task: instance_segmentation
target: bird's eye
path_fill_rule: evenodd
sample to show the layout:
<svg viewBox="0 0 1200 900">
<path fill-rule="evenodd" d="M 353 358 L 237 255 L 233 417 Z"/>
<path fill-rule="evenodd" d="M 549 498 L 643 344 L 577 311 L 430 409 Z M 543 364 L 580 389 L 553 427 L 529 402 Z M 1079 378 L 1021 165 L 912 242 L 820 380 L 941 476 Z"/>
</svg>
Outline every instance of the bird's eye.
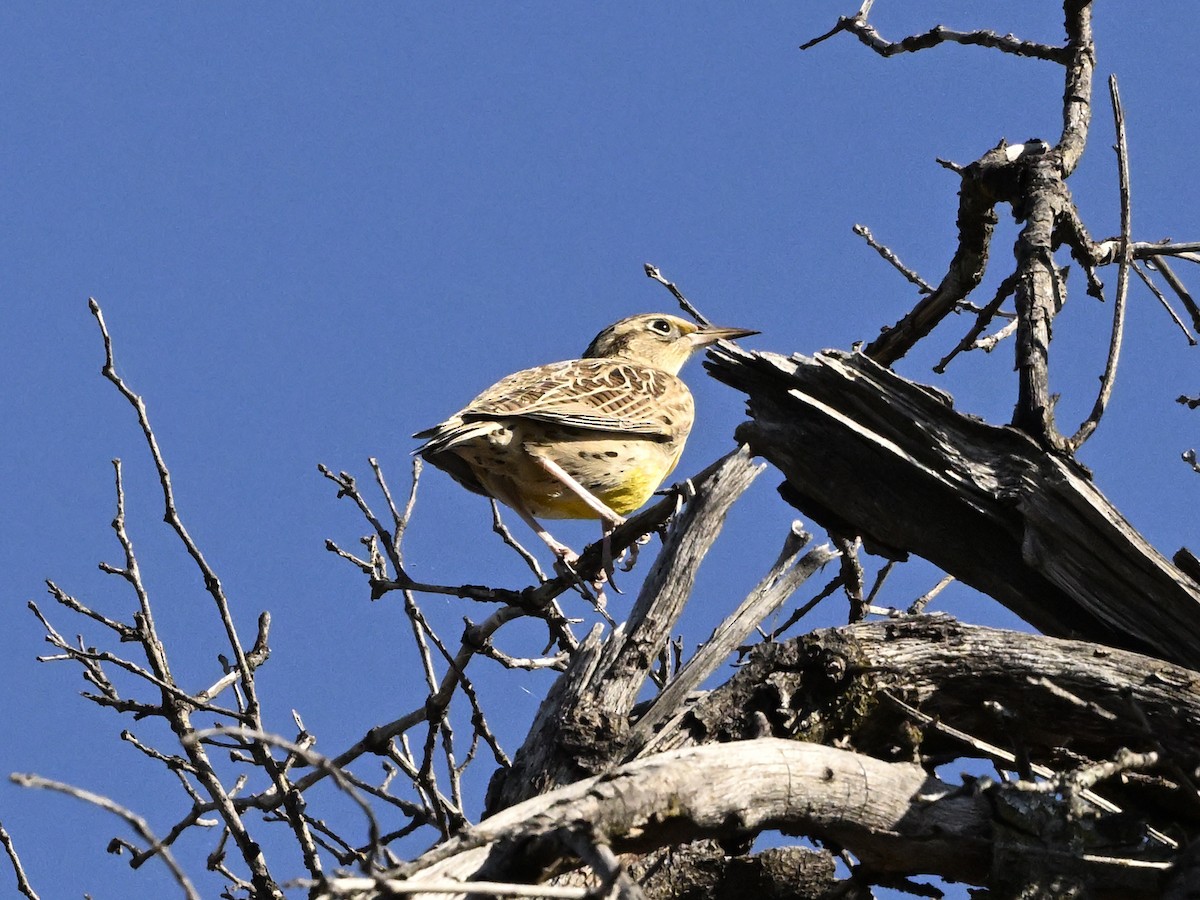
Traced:
<svg viewBox="0 0 1200 900">
<path fill-rule="evenodd" d="M 651 329 L 663 335 L 670 334 L 671 330 L 671 323 L 665 319 L 655 319 L 650 324 Z"/>
</svg>

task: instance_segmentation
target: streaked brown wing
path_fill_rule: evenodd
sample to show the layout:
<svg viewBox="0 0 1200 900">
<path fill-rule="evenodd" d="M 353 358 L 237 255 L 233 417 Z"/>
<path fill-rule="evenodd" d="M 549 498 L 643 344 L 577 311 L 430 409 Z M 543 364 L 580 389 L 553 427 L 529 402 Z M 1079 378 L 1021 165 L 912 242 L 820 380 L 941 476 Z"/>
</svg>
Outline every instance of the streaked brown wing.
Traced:
<svg viewBox="0 0 1200 900">
<path fill-rule="evenodd" d="M 500 417 L 520 417 L 578 428 L 671 438 L 673 429 L 662 419 L 663 403 L 673 404 L 687 389 L 679 379 L 667 372 L 640 365 L 608 359 L 580 359 L 546 365 L 525 370 L 506 377 L 473 400 L 459 415 L 464 421 Z"/>
</svg>

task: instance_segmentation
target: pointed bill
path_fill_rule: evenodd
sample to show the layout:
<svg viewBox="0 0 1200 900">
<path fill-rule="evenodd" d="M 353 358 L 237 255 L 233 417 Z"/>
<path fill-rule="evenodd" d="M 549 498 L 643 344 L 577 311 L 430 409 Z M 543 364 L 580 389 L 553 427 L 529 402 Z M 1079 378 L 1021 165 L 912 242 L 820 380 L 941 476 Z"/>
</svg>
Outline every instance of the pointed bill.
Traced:
<svg viewBox="0 0 1200 900">
<path fill-rule="evenodd" d="M 701 348 L 712 344 L 720 340 L 731 340 L 759 334 L 757 330 L 713 326 L 709 325 L 701 327 L 687 337 L 694 348 Z"/>
</svg>

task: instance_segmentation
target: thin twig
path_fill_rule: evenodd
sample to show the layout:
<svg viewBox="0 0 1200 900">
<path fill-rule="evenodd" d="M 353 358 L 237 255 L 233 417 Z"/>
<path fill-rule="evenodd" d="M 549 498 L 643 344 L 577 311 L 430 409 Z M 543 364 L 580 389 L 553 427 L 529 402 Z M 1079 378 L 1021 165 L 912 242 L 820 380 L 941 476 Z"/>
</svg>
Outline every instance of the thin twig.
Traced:
<svg viewBox="0 0 1200 900">
<path fill-rule="evenodd" d="M 1019 326 L 1019 321 L 1014 319 L 992 334 L 975 342 L 971 349 L 981 349 L 986 353 L 990 353 L 1004 340 L 1013 335 L 1017 330 Z"/>
<path fill-rule="evenodd" d="M 102 614 L 86 606 L 76 599 L 65 592 L 53 581 L 47 579 L 45 583 L 56 602 L 103 625 L 116 633 L 122 642 L 138 640 L 140 636 L 136 629 L 122 622 L 110 619 Z"/>
<path fill-rule="evenodd" d="M 644 269 L 647 276 L 666 287 L 681 306 L 681 308 L 703 326 L 708 326 L 712 324 L 682 293 L 674 283 L 667 280 L 656 266 L 646 262 Z"/>
<path fill-rule="evenodd" d="M 877 572 L 872 587 L 864 599 L 864 603 L 867 608 L 874 608 L 875 600 L 891 572 L 898 561 L 894 559 L 887 559 Z"/>
<path fill-rule="evenodd" d="M 412 583 L 405 572 L 393 540 L 393 533 L 385 528 L 358 489 L 356 479 L 345 471 L 334 474 L 326 465 L 318 463 L 317 469 L 325 477 L 336 484 L 339 488 L 338 497 L 348 497 L 355 502 L 363 516 L 367 519 L 377 535 L 384 543 L 396 574 L 396 580 L 403 583 Z"/>
<path fill-rule="evenodd" d="M 393 521 L 393 529 L 390 542 L 395 558 L 403 564 L 402 539 L 407 526 L 409 517 L 415 505 L 419 476 L 421 469 L 419 457 L 414 457 L 413 470 L 410 492 L 403 515 L 398 511 L 378 460 L 371 456 L 368 460 L 378 486 L 383 494 Z"/>
<path fill-rule="evenodd" d="M 109 680 L 99 662 L 84 656 L 75 657 L 73 648 L 69 648 L 63 657 L 38 657 L 38 662 L 64 658 L 79 662 L 84 669 L 84 678 L 100 690 L 104 699 L 114 704 L 120 700 L 119 694 Z M 27 605 L 46 631 L 46 641 L 59 649 L 69 647 L 62 635 L 55 629 L 34 601 L 29 601 Z M 61 592 L 52 582 L 47 582 L 53 595 L 58 599 Z"/>
<path fill-rule="evenodd" d="M 269 611 L 263 611 L 259 616 L 257 633 L 255 643 L 246 656 L 247 661 L 252 671 L 256 671 L 270 656 L 269 637 L 271 618 Z M 241 675 L 235 670 L 231 670 L 215 683 L 208 688 L 194 696 L 194 700 L 198 703 L 206 703 L 239 681 Z"/>
<path fill-rule="evenodd" d="M 1153 259 L 1164 255 L 1185 258 L 1200 252 L 1200 242 L 1178 242 L 1164 241 L 1162 242 L 1135 242 L 1133 246 L 1134 254 L 1137 259 Z"/>
<path fill-rule="evenodd" d="M 105 357 L 101 372 L 134 409 L 158 477 L 165 510 L 164 520 L 178 538 L 202 576 L 206 592 L 212 598 L 234 657 L 233 669 L 238 673 L 240 687 L 245 696 L 245 709 L 234 718 L 261 730 L 261 710 L 254 682 L 252 663 L 242 646 L 222 584 L 185 526 L 178 510 L 171 476 L 149 420 L 145 401 L 127 385 L 116 369 L 113 343 L 100 306 L 92 297 L 88 304 L 101 332 Z M 201 743 L 183 743 L 195 770 L 197 779 L 213 802 L 250 873 L 253 889 L 260 897 L 283 897 L 271 875 L 260 844 L 251 838 L 239 812 Z M 142 583 L 133 547 L 124 527 L 124 498 L 119 461 L 113 461 L 117 477 L 118 513 L 113 525 L 126 556 L 124 568 L 104 567 L 108 571 L 125 578 L 137 593 L 141 609 L 138 639 L 148 656 L 155 675 L 164 683 L 174 684 L 167 663 L 165 649 L 152 626 L 148 596 Z M 195 704 L 180 702 L 166 693 L 159 713 L 170 719 L 172 729 L 183 741 L 193 730 L 190 719 Z M 279 771 L 266 745 L 251 747 L 255 762 L 279 783 Z M 294 805 L 295 793 L 281 790 L 281 801 L 288 810 L 289 820 L 298 822 L 300 817 Z"/>
<path fill-rule="evenodd" d="M 498 502 L 493 498 L 489 498 L 493 517 L 493 532 L 500 536 L 503 542 L 517 553 L 530 569 L 540 583 L 546 582 L 547 578 L 540 566 L 536 557 L 515 539 L 511 532 L 503 522 L 501 516 Z"/>
<path fill-rule="evenodd" d="M 993 319 L 999 314 L 1004 301 L 1013 295 L 1018 280 L 1015 272 L 1003 279 L 991 301 L 978 312 L 975 323 L 954 348 L 933 367 L 933 371 L 943 375 L 948 365 L 959 353 L 975 349 L 985 349 L 985 352 L 990 352 L 991 347 L 985 348 L 978 342 L 980 336 Z M 1011 331 L 1015 328 L 1011 320 L 1006 327 Z"/>
<path fill-rule="evenodd" d="M 907 267 L 890 248 L 878 243 L 875 239 L 869 228 L 861 224 L 855 224 L 852 230 L 866 241 L 870 247 L 876 250 L 883 259 L 890 264 L 911 283 L 918 287 L 922 294 L 932 294 L 935 288 L 927 282 L 913 270 Z"/>
<path fill-rule="evenodd" d="M 884 690 L 879 694 L 926 728 L 931 728 L 968 746 L 980 753 L 1009 767 L 1015 767 L 1018 763 L 1018 757 L 1011 752 L 954 727 L 910 705 L 891 692 Z M 1119 814 L 1123 810 L 1114 803 L 1086 788 L 1079 796 L 1097 808 L 1105 812 Z M 1173 849 L 1178 849 L 1178 842 L 1156 829 L 1148 827 L 1147 834 L 1164 845 Z M 1031 773 L 1045 779 L 1055 779 L 1060 774 L 1051 768 L 1038 764 L 1031 764 Z"/>
<path fill-rule="evenodd" d="M 1171 288 L 1179 297 L 1192 320 L 1193 328 L 1200 332 L 1200 308 L 1190 293 L 1163 256 L 1156 256 L 1150 262 L 1154 269 L 1160 272 Z"/>
<path fill-rule="evenodd" d="M 925 33 L 908 36 L 898 42 L 886 41 L 866 19 L 866 12 L 861 11 L 853 17 L 841 17 L 831 30 L 801 45 L 800 50 L 807 50 L 843 31 L 853 34 L 866 46 L 885 58 L 908 52 L 917 52 L 945 43 L 980 46 L 1019 56 L 1066 64 L 1070 58 L 1069 49 L 1021 40 L 1011 35 L 1003 35 L 987 30 L 959 32 L 938 24 Z M 863 6 L 869 10 L 869 3 Z"/>
<path fill-rule="evenodd" d="M 949 585 L 955 581 L 954 575 L 945 575 L 931 590 L 919 597 L 911 604 L 907 611 L 907 615 L 921 615 L 929 603 L 943 590 Z"/>
<path fill-rule="evenodd" d="M 101 372 L 118 390 L 134 408 L 158 475 L 165 507 L 164 519 L 176 534 L 202 575 L 206 589 L 215 602 L 227 639 L 234 654 L 247 696 L 249 713 L 256 721 L 258 714 L 258 702 L 249 665 L 229 609 L 229 604 L 220 581 L 186 528 L 177 510 L 170 474 L 149 421 L 146 406 L 142 398 L 131 390 L 116 371 L 112 340 L 107 329 L 101 308 L 95 299 L 89 299 L 89 307 L 100 327 L 106 358 Z"/>
<path fill-rule="evenodd" d="M 492 641 L 488 638 L 478 649 L 479 654 L 494 660 L 506 668 L 530 671 L 545 669 L 552 669 L 558 671 L 564 671 L 570 658 L 569 653 L 561 652 L 553 656 L 536 658 L 530 657 L 514 657 L 496 648 Z"/>
<path fill-rule="evenodd" d="M 1053 778 L 1040 781 L 1020 780 L 1005 783 L 1012 789 L 1032 793 L 1053 794 L 1087 790 L 1100 782 L 1132 770 L 1158 767 L 1160 759 L 1157 751 L 1137 753 L 1121 747 L 1112 760 L 1090 763 L 1073 770 L 1056 773 Z"/>
<path fill-rule="evenodd" d="M 825 587 L 806 603 L 791 614 L 785 622 L 763 637 L 768 641 L 775 641 L 796 624 L 822 601 L 830 596 L 845 584 L 844 575 L 839 572 Z M 739 648 L 739 653 L 744 653 L 751 648 L 743 646 Z"/>
<path fill-rule="evenodd" d="M 137 638 L 144 648 L 158 686 L 173 689 L 174 681 L 166 656 L 165 649 L 157 631 L 148 593 L 142 580 L 132 541 L 126 529 L 125 500 L 121 459 L 113 459 L 116 496 L 116 513 L 111 526 L 124 552 L 125 564 L 123 568 L 117 568 L 104 563 L 100 563 L 101 570 L 124 578 L 133 589 L 138 601 L 141 616 Z M 112 371 L 112 355 L 111 346 L 101 317 L 100 322 L 104 333 L 107 359 L 106 370 Z M 143 432 L 152 433 L 139 397 L 135 405 L 143 424 Z M 164 488 L 164 494 L 167 498 L 168 507 L 173 507 L 168 488 Z M 121 391 L 128 396 L 132 393 L 125 388 Z M 95 307 L 96 316 L 100 316 L 99 308 Z M 117 377 L 113 371 L 109 379 Z M 123 389 L 123 383 L 118 382 L 118 387 Z"/>
<path fill-rule="evenodd" d="M 1116 129 L 1121 219 L 1120 255 L 1112 331 L 1108 354 L 1099 392 L 1091 413 L 1068 442 L 1071 453 L 1076 452 L 1096 429 L 1110 399 L 1116 375 L 1123 333 L 1130 266 L 1132 262 L 1131 243 L 1131 205 L 1125 121 L 1115 73 L 1109 76 L 1109 87 Z"/>
<path fill-rule="evenodd" d="M 216 737 L 226 736 L 235 737 L 245 744 L 269 744 L 280 748 L 302 759 L 310 766 L 320 769 L 333 779 L 334 783 L 358 806 L 367 822 L 371 843 L 376 844 L 379 838 L 379 825 L 370 804 L 365 801 L 343 771 L 326 757 L 306 746 L 271 733 L 240 727 L 221 727 L 197 730 L 183 739 L 184 744 L 198 744 Z M 310 846 L 305 853 L 312 851 Z"/>
<path fill-rule="evenodd" d="M 3 845 L 14 871 L 17 883 L 17 888 L 21 894 L 30 900 L 39 900 L 39 897 L 29 882 L 11 837 L 1 822 L 0 825 L 0 841 Z"/>
<path fill-rule="evenodd" d="M 1188 341 L 1189 345 L 1196 346 L 1197 341 L 1181 318 L 1176 312 L 1166 297 L 1143 268 L 1136 261 L 1131 264 L 1133 270 L 1152 293 L 1167 312 Z"/>
<path fill-rule="evenodd" d="M 158 841 L 146 820 L 137 814 L 107 797 L 69 784 L 44 778 L 35 774 L 15 773 L 9 776 L 12 782 L 23 787 L 55 791 L 72 797 L 102 809 L 122 819 L 147 844 L 159 845 Z M 172 875 L 183 890 L 188 900 L 200 900 L 200 895 L 168 849 L 163 845 L 159 853 Z"/>
</svg>

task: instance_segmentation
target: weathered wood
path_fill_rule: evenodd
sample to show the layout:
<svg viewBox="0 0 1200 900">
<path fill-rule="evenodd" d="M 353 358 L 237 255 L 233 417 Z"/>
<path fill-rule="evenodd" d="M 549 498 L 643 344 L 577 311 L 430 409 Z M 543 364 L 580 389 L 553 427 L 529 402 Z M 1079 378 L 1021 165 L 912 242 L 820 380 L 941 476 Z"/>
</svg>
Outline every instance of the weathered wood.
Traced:
<svg viewBox="0 0 1200 900">
<path fill-rule="evenodd" d="M 628 735 L 624 755 L 625 760 L 648 753 L 653 735 L 669 718 L 685 714 L 687 697 L 750 635 L 755 627 L 783 604 L 807 578 L 840 555 L 827 544 L 814 548 L 797 562 L 797 556 L 811 538 L 794 524 L 783 551 L 775 565 L 731 615 L 727 617 L 641 714 Z"/>
<path fill-rule="evenodd" d="M 969 879 L 986 870 L 990 852 L 990 810 L 985 799 L 958 792 L 911 763 L 889 763 L 829 747 L 771 738 L 685 749 L 632 762 L 609 774 L 583 780 L 503 810 L 413 863 L 409 882 L 448 877 L 539 881 L 550 875 L 562 856 L 554 834 L 561 829 L 581 828 L 621 852 L 642 852 L 700 837 L 734 838 L 770 827 L 821 835 L 852 848 L 857 855 L 883 859 L 900 850 L 896 837 L 902 833 L 920 844 L 923 865 Z"/>
<path fill-rule="evenodd" d="M 684 749 L 632 762 L 606 775 L 586 779 L 506 809 L 399 870 L 409 891 L 425 880 L 444 883 L 445 879 L 541 882 L 572 862 L 563 849 L 565 835 L 585 835 L 622 853 L 639 853 L 705 836 L 733 840 L 767 829 L 815 836 L 845 847 L 876 875 L 934 872 L 950 879 L 979 884 L 987 880 L 995 860 L 995 799 L 946 784 L 912 763 L 891 763 L 836 748 L 795 741 L 765 738 Z M 1118 857 L 1086 856 L 1066 842 L 1072 835 L 1064 830 L 1056 842 L 1026 846 L 1022 862 L 1051 871 L 1064 858 L 1083 876 L 1092 897 L 1156 896 L 1168 867 L 1166 863 L 1132 864 Z M 432 893 L 413 896 L 434 900 Z"/>
<path fill-rule="evenodd" d="M 943 393 L 907 380 L 859 354 L 826 351 L 812 358 L 748 352 L 724 346 L 711 353 L 706 365 L 715 377 L 747 393 L 751 420 L 739 427 L 738 437 L 780 469 L 787 479 L 783 496 L 812 518 L 841 532 L 861 534 L 868 545 L 900 557 L 912 551 L 995 599 L 1047 635 L 1081 638 L 1152 655 L 1200 669 L 1200 587 L 1148 544 L 1095 487 L 1086 471 L 1070 459 L 1044 452 L 1026 435 L 1012 427 L 996 427 L 955 411 Z"/>
<path fill-rule="evenodd" d="M 764 468 L 752 460 L 749 451 L 741 446 L 698 478 L 692 496 L 674 520 L 628 618 L 600 644 L 594 632 L 542 704 L 529 733 L 509 769 L 497 772 L 489 786 L 486 808 L 492 812 L 529 797 L 609 768 L 622 759 L 629 728 L 628 718 L 656 657 L 665 644 L 691 593 L 698 567 L 722 528 L 730 507 Z"/>
<path fill-rule="evenodd" d="M 758 645 L 729 681 L 696 701 L 676 732 L 659 740 L 661 750 L 714 741 L 747 739 L 764 734 L 838 744 L 887 759 L 910 759 L 916 756 L 978 756 L 971 747 L 922 725 L 882 695 L 887 694 L 943 724 L 1007 750 L 1020 749 L 1029 760 L 1061 767 L 1064 748 L 1078 760 L 1109 760 L 1121 747 L 1136 750 L 1158 749 L 1170 763 L 1189 771 L 1200 765 L 1200 674 L 1157 659 L 1083 642 L 963 624 L 944 614 L 901 618 L 821 630 L 781 643 Z M 1188 817 L 1200 824 L 1200 797 L 1187 810 Z"/>
<path fill-rule="evenodd" d="M 838 874 L 836 855 L 828 848 L 819 849 L 794 845 L 769 848 L 759 853 L 731 855 L 731 843 L 709 838 L 666 847 L 651 854 L 625 854 L 620 859 L 629 875 L 647 898 L 667 900 L 871 900 L 867 887 L 855 892 Z M 595 872 L 581 868 L 554 878 L 554 886 L 575 885 L 595 888 Z"/>
</svg>

